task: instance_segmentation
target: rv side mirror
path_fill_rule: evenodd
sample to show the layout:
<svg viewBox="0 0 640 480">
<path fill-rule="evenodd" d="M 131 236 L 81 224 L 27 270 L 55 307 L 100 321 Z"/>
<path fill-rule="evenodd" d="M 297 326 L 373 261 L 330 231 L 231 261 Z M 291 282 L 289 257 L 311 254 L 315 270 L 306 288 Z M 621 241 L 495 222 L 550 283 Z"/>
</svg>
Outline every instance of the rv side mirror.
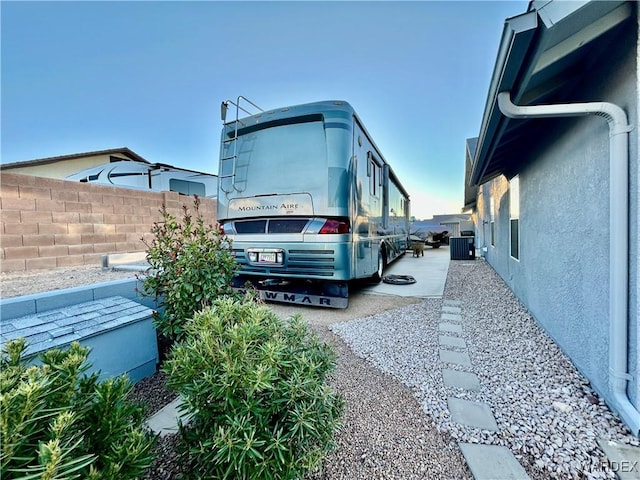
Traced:
<svg viewBox="0 0 640 480">
<path fill-rule="evenodd" d="M 221 118 L 223 122 L 225 122 L 228 108 L 228 106 L 227 102 L 223 101 L 221 104 Z"/>
</svg>

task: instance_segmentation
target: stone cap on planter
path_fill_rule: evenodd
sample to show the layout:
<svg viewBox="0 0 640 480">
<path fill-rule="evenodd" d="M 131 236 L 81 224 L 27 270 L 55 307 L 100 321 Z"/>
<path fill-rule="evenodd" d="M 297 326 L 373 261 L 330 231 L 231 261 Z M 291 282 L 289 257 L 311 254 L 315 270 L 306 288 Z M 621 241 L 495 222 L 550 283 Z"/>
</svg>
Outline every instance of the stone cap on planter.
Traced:
<svg viewBox="0 0 640 480">
<path fill-rule="evenodd" d="M 25 354 L 29 359 L 42 352 L 54 348 L 62 348 L 75 341 L 92 349 L 89 358 L 92 367 L 88 372 L 99 371 L 103 377 L 128 373 L 136 381 L 155 372 L 158 356 L 156 337 L 152 321 L 153 310 L 132 300 L 119 296 L 111 296 L 96 300 L 74 304 L 56 309 L 43 311 L 1 321 L 0 338 L 2 345 L 13 339 L 24 337 L 28 344 Z"/>
</svg>

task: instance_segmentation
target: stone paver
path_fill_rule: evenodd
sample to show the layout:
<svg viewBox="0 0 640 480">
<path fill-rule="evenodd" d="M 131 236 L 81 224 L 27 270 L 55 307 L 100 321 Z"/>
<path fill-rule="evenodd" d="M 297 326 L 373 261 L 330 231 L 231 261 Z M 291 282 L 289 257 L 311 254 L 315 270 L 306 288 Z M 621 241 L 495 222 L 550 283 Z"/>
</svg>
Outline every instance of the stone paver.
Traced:
<svg viewBox="0 0 640 480">
<path fill-rule="evenodd" d="M 460 348 L 466 348 L 467 346 L 465 339 L 460 337 L 454 337 L 441 335 L 439 338 L 439 345 L 444 346 Z"/>
<path fill-rule="evenodd" d="M 474 477 L 475 480 L 528 480 L 530 478 L 526 472 L 509 449 L 503 446 L 465 443 L 459 443 L 460 448 Z"/>
<path fill-rule="evenodd" d="M 635 447 L 630 445 L 626 445 L 603 439 L 599 439 L 598 444 L 607 456 L 609 466 L 616 474 L 619 480 L 640 480 L 640 447 Z"/>
<path fill-rule="evenodd" d="M 460 314 L 461 312 L 461 308 L 456 306 L 452 306 L 446 305 L 442 307 L 442 311 L 443 313 Z"/>
<path fill-rule="evenodd" d="M 39 312 L 34 314 L 3 320 L 2 330 L 0 334 L 0 341 L 4 344 L 11 340 L 22 337 L 26 339 L 28 345 L 24 355 L 30 355 L 54 348 L 60 348 L 74 341 L 80 341 L 98 334 L 103 334 L 112 329 L 125 326 L 132 323 L 141 322 L 152 317 L 153 310 L 125 297 L 119 296 L 111 296 L 96 300 L 69 305 L 59 308 Z"/>
<path fill-rule="evenodd" d="M 459 352 L 457 351 L 440 349 L 439 354 L 441 362 L 446 363 L 450 363 L 459 365 L 470 366 L 471 362 L 469 355 L 465 352 Z"/>
<path fill-rule="evenodd" d="M 443 305 L 446 306 L 460 306 L 462 302 L 460 300 L 450 299 L 446 299 L 443 301 Z"/>
<path fill-rule="evenodd" d="M 443 379 L 445 386 L 452 388 L 460 388 L 472 391 L 478 391 L 481 387 L 478 376 L 473 373 L 448 369 L 443 369 Z"/>
<path fill-rule="evenodd" d="M 457 423 L 486 430 L 498 431 L 497 424 L 489 406 L 485 403 L 475 402 L 453 397 L 448 398 L 448 405 L 452 420 Z"/>
<path fill-rule="evenodd" d="M 458 324 L 454 324 L 446 322 L 443 322 L 439 323 L 439 330 L 444 332 L 457 333 L 462 333 L 462 326 Z"/>
<path fill-rule="evenodd" d="M 530 480 L 526 472 L 509 449 L 503 446 L 464 443 L 460 443 L 459 446 L 473 475 L 475 480 Z M 452 397 L 447 399 L 452 421 L 475 428 L 495 431 L 499 428 L 488 404 Z M 439 346 L 465 349 L 467 345 L 465 338 L 446 335 L 448 333 L 462 334 L 462 325 L 453 322 L 460 322 L 464 320 L 462 314 L 461 301 L 448 299 L 443 301 L 439 330 L 445 334 L 439 336 Z M 444 385 L 448 388 L 457 388 L 469 391 L 479 391 L 481 387 L 480 381 L 477 375 L 471 372 L 443 368 L 442 372 Z M 472 365 L 468 353 L 459 351 L 440 348 L 439 352 L 440 362 L 467 366 Z"/>
<path fill-rule="evenodd" d="M 180 410 L 180 406 L 182 403 L 182 399 L 178 397 L 153 415 L 146 421 L 147 425 L 155 434 L 159 434 L 161 437 L 166 435 L 173 434 L 178 432 L 178 420 L 182 421 L 183 424 L 187 424 L 191 417 L 183 414 Z"/>
</svg>

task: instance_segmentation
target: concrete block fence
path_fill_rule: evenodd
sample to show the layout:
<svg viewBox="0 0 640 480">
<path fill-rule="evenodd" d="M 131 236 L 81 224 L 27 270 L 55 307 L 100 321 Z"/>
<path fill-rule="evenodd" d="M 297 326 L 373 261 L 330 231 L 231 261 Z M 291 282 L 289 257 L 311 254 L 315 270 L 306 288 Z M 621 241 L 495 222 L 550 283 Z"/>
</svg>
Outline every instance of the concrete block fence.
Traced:
<svg viewBox="0 0 640 480">
<path fill-rule="evenodd" d="M 193 197 L 180 195 L 175 192 L 156 192 L 54 179 L 11 173 L 2 173 L 0 177 L 0 270 L 4 272 L 17 271 L 26 271 L 76 265 L 100 264 L 103 255 L 145 251 L 144 238 L 150 241 L 152 224 L 161 219 L 160 208 L 165 203 L 169 212 L 181 220 L 183 206 L 193 207 Z M 201 212 L 212 225 L 216 220 L 216 203 L 214 199 L 202 198 Z"/>
</svg>

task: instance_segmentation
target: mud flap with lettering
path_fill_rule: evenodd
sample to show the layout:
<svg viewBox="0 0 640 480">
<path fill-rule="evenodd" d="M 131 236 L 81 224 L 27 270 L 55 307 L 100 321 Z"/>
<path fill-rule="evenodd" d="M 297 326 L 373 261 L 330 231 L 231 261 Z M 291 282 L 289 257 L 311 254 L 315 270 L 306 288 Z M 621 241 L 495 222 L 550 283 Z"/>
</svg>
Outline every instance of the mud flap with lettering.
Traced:
<svg viewBox="0 0 640 480">
<path fill-rule="evenodd" d="M 348 307 L 348 284 L 344 282 L 312 282 L 303 280 L 279 279 L 256 279 L 243 276 L 234 277 L 233 284 L 234 289 L 238 291 L 244 291 L 248 288 L 253 287 L 262 299 L 267 302 L 288 303 L 343 309 Z"/>
</svg>

